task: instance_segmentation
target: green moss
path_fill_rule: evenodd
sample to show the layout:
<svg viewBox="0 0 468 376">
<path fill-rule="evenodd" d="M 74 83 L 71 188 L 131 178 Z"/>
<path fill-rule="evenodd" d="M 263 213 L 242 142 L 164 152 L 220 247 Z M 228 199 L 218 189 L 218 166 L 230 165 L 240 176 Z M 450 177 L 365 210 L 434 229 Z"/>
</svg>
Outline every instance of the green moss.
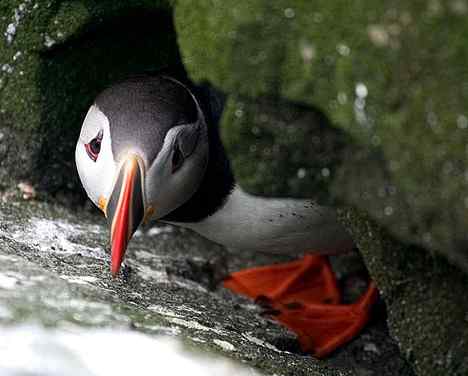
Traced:
<svg viewBox="0 0 468 376">
<path fill-rule="evenodd" d="M 468 118 L 465 104 L 468 99 L 466 61 L 468 57 L 466 7 L 463 2 L 438 2 L 394 0 L 382 3 L 365 0 L 352 1 L 258 0 L 243 2 L 207 0 L 187 1 L 176 3 L 176 24 L 183 60 L 192 78 L 200 81 L 207 80 L 231 95 L 223 119 L 223 137 L 241 185 L 254 193 L 317 198 L 321 202 L 347 203 L 369 214 L 371 219 L 349 210 L 342 211 L 343 223 L 350 229 L 387 304 L 390 327 L 402 350 L 420 375 L 463 375 L 468 373 L 468 360 L 466 315 L 468 302 L 465 298 L 466 276 L 445 260 L 417 247 L 402 244 L 417 243 L 433 251 L 439 251 L 468 272 L 466 175 Z M 374 221 L 387 227 L 392 236 L 383 231 Z M 325 167 L 330 173 L 326 180 L 320 173 Z"/>
<path fill-rule="evenodd" d="M 209 81 L 228 93 L 251 99 L 253 106 L 260 97 L 294 101 L 318 107 L 334 125 L 345 131 L 368 151 L 348 167 L 361 176 L 362 194 L 351 194 L 344 183 L 336 192 L 339 198 L 368 212 L 395 235 L 405 240 L 418 243 L 433 250 L 440 250 L 468 272 L 468 240 L 465 230 L 468 226 L 465 167 L 468 163 L 466 144 L 468 136 L 468 115 L 466 111 L 468 73 L 465 62 L 468 57 L 468 45 L 465 37 L 468 33 L 467 12 L 463 2 L 439 2 L 394 0 L 382 3 L 365 0 L 354 1 L 260 0 L 245 2 L 207 0 L 199 1 L 187 0 L 178 3 L 176 9 L 176 28 L 184 62 L 192 78 Z M 368 167 L 375 152 L 382 157 L 385 178 L 378 187 L 373 176 L 357 170 Z M 259 177 L 245 178 L 248 186 Z M 264 185 L 269 186 L 271 181 L 266 179 Z"/>
<path fill-rule="evenodd" d="M 55 1 L 40 3 L 8 1 L 1 3 L 0 14 L 7 16 L 0 20 L 0 30 L 7 30 L 8 24 L 15 23 L 15 30 L 10 39 L 0 38 L 0 61 L 10 67 L 0 73 L 3 85 L 0 91 L 0 123 L 10 132 L 16 132 L 25 144 L 32 146 L 30 139 L 37 141 L 33 153 L 34 166 L 25 175 L 50 192 L 79 188 L 75 173 L 71 180 L 69 171 L 74 171 L 73 152 L 83 117 L 97 94 L 104 88 L 133 74 L 179 65 L 180 61 L 172 19 L 172 12 L 167 1 L 134 0 L 130 1 Z M 7 167 L 12 175 L 16 175 L 17 165 Z M 22 14 L 18 22 L 14 22 L 15 12 Z"/>
<path fill-rule="evenodd" d="M 7 30 L 8 25 L 13 25 L 14 32 L 7 38 L 0 40 L 0 57 L 9 67 L 3 70 L 1 78 L 5 81 L 1 93 L 1 113 L 14 113 L 15 121 L 11 124 L 20 129 L 37 129 L 41 124 L 41 113 L 44 109 L 44 101 L 54 101 L 51 97 L 56 97 L 54 104 L 47 107 L 48 114 L 61 111 L 54 105 L 62 107 L 64 100 L 76 104 L 85 100 L 89 103 L 98 88 L 107 85 L 115 79 L 137 71 L 160 68 L 177 61 L 177 51 L 174 32 L 172 28 L 170 11 L 166 2 L 142 1 L 95 1 L 52 1 L 46 4 L 13 1 L 4 3 L 0 12 L 7 17 L 2 19 L 0 26 L 1 30 Z M 56 91 L 57 87 L 66 92 L 67 97 Z M 18 23 L 15 20 L 15 13 L 20 15 Z M 148 39 L 148 35 L 158 36 Z M 76 93 L 78 85 L 81 89 Z M 54 125 L 64 126 L 56 122 Z"/>
<path fill-rule="evenodd" d="M 313 197 L 322 203 L 331 201 L 328 188 L 343 158 L 347 139 L 343 133 L 329 125 L 322 113 L 296 104 L 267 100 L 257 101 L 253 103 L 245 99 L 232 97 L 228 100 L 222 119 L 222 138 L 230 156 L 237 179 L 241 181 L 243 188 L 252 193 L 273 196 Z"/>
</svg>

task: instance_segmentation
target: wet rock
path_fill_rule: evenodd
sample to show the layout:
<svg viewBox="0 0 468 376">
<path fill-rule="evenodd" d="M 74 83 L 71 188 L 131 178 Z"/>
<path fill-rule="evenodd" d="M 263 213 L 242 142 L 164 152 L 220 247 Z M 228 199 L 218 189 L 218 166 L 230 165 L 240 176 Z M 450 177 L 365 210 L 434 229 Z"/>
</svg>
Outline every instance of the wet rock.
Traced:
<svg viewBox="0 0 468 376">
<path fill-rule="evenodd" d="M 29 338 L 50 343 L 64 336 L 74 343 L 72 338 L 75 332 L 105 342 L 100 330 L 104 329 L 110 341 L 115 332 L 132 338 L 135 332 L 147 335 L 141 342 L 149 341 L 155 347 L 162 336 L 175 336 L 206 356 L 222 355 L 266 374 L 287 375 L 352 375 L 355 369 L 361 369 L 371 375 L 400 375 L 413 375 L 388 335 L 384 321 L 376 319 L 358 338 L 326 360 L 319 361 L 299 351 L 295 336 L 262 315 L 260 309 L 251 302 L 232 294 L 218 285 L 213 286 L 213 270 L 231 271 L 254 263 L 248 255 L 230 253 L 187 230 L 164 226 L 149 228 L 139 231 L 131 242 L 126 261 L 127 275 L 113 280 L 109 271 L 109 258 L 106 248 L 108 233 L 104 219 L 83 211 L 74 211 L 38 202 L 29 201 L 4 203 L 0 205 L 0 325 L 14 339 L 16 334 L 31 332 Z M 277 260 L 267 255 L 256 258 L 255 263 L 267 263 Z M 55 360 L 70 365 L 66 352 L 57 354 Z M 366 351 L 370 343 L 375 343 L 380 352 Z M 79 357 L 82 351 L 77 349 L 74 355 Z"/>
</svg>

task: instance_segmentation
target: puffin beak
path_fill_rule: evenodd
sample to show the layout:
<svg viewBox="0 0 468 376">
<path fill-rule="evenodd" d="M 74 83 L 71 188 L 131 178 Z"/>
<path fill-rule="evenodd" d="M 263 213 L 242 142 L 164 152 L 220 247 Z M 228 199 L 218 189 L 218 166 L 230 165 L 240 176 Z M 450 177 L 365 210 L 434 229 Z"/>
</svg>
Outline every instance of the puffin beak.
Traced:
<svg viewBox="0 0 468 376">
<path fill-rule="evenodd" d="M 111 231 L 111 272 L 114 277 L 118 274 L 129 241 L 143 219 L 144 209 L 142 183 L 142 171 L 136 155 L 130 155 L 124 162 L 120 170 L 106 209 L 106 214 Z"/>
</svg>

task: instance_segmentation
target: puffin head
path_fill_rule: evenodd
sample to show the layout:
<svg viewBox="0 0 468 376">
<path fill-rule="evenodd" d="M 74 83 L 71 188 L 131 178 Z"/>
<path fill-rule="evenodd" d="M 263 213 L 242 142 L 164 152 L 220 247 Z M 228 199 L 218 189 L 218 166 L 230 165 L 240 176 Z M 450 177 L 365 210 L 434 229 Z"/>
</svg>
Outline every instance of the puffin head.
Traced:
<svg viewBox="0 0 468 376">
<path fill-rule="evenodd" d="M 105 90 L 98 96 L 85 117 L 75 151 L 75 160 L 81 182 L 89 197 L 106 215 L 110 229 L 111 247 L 111 271 L 114 276 L 118 273 L 129 241 L 142 221 L 162 218 L 190 199 L 201 183 L 207 166 L 209 149 L 206 123 L 198 102 L 186 86 L 172 78 L 161 76 L 130 79 Z"/>
</svg>

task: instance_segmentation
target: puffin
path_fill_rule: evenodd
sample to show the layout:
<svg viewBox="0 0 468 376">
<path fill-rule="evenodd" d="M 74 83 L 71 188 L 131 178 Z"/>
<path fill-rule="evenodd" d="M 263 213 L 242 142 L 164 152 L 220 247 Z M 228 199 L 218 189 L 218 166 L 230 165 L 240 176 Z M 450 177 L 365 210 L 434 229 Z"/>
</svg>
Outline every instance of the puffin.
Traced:
<svg viewBox="0 0 468 376">
<path fill-rule="evenodd" d="M 232 273 L 222 282 L 225 288 L 268 306 L 274 319 L 295 333 L 303 350 L 320 359 L 327 356 L 359 334 L 370 318 L 372 307 L 378 297 L 378 289 L 371 280 L 365 292 L 352 304 L 341 303 L 341 292 L 327 255 L 351 251 L 354 245 L 352 238 L 339 223 L 334 208 L 316 204 L 313 199 L 270 198 L 251 195 L 241 189 L 237 184 L 210 108 L 198 96 L 195 87 L 170 76 L 161 74 L 135 76 L 107 88 L 99 94 L 85 116 L 75 150 L 75 161 L 80 180 L 89 198 L 106 216 L 110 231 L 111 261 L 110 269 L 113 276 L 118 276 L 128 244 L 140 224 L 157 221 L 191 229 L 206 238 L 231 249 L 250 253 L 254 259 L 258 252 L 291 255 L 298 258 L 294 261 L 251 268 Z"/>
</svg>

